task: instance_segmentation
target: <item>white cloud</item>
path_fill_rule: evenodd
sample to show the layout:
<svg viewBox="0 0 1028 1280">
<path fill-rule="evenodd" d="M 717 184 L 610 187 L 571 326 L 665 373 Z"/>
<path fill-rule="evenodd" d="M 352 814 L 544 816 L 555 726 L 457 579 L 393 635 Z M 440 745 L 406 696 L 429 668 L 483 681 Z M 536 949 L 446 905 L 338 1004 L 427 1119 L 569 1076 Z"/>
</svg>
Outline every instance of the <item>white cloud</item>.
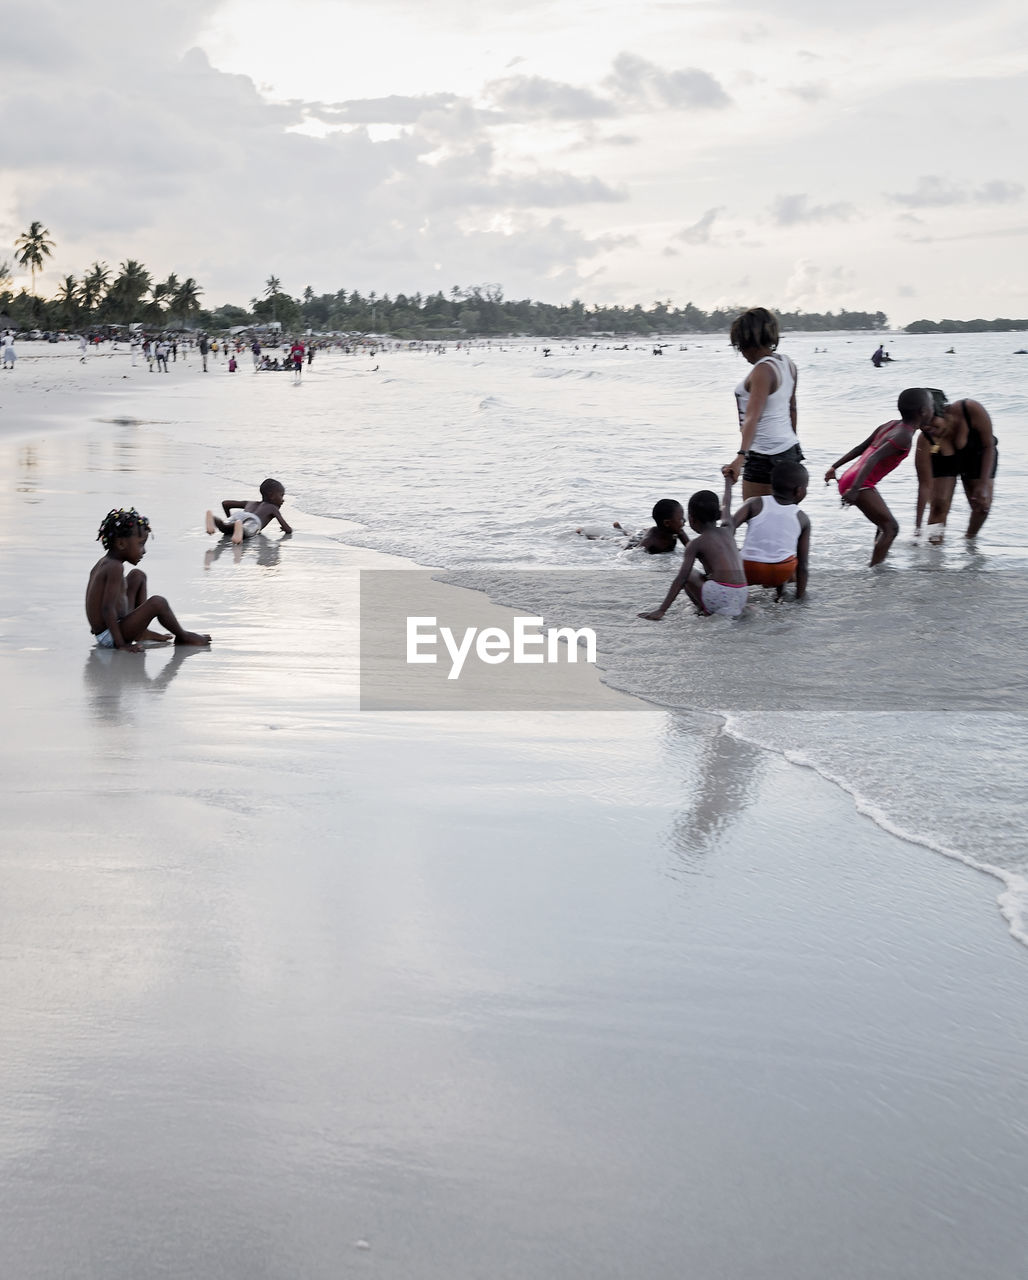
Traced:
<svg viewBox="0 0 1028 1280">
<path fill-rule="evenodd" d="M 779 226 L 785 227 L 800 224 L 816 222 L 847 221 L 855 215 L 854 206 L 845 202 L 820 205 L 812 205 L 807 194 L 780 195 L 773 203 L 771 212 L 773 221 Z"/>
<path fill-rule="evenodd" d="M 518 76 L 495 81 L 486 86 L 486 93 L 502 111 L 524 119 L 585 120 L 615 115 L 615 108 L 610 101 L 599 96 L 589 89 L 536 76 Z"/>
<path fill-rule="evenodd" d="M 809 104 L 817 104 L 830 96 L 830 88 L 826 82 L 820 81 L 810 81 L 786 86 L 785 92 Z"/>
<path fill-rule="evenodd" d="M 936 175 L 921 175 L 912 191 L 893 194 L 890 198 L 893 202 L 912 208 L 943 208 L 973 203 L 981 205 L 1000 205 L 1018 202 L 1023 196 L 1026 189 L 1023 184 L 997 178 L 989 180 L 976 187 L 967 182 L 959 182 Z"/>
<path fill-rule="evenodd" d="M 731 105 L 731 100 L 717 79 L 707 71 L 690 67 L 668 71 L 640 56 L 624 51 L 615 60 L 607 84 L 616 97 L 629 106 L 635 108 L 668 108 L 676 110 L 720 109 Z"/>
<path fill-rule="evenodd" d="M 721 206 L 709 209 L 695 222 L 678 233 L 675 238 L 694 245 L 710 244 L 714 222 L 723 211 Z"/>
</svg>

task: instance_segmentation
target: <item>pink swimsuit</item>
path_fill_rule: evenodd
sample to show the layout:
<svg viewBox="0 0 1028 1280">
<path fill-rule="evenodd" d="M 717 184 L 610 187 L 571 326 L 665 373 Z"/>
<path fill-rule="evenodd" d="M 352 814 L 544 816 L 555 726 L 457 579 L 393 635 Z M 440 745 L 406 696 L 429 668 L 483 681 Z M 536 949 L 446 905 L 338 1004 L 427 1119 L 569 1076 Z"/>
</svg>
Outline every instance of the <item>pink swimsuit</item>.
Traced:
<svg viewBox="0 0 1028 1280">
<path fill-rule="evenodd" d="M 902 423 L 898 420 L 884 424 L 876 431 L 870 444 L 858 460 L 849 467 L 838 480 L 838 491 L 842 496 L 850 489 L 861 467 L 867 458 L 881 446 L 884 435 Z M 903 451 L 898 451 L 879 462 L 867 475 L 861 487 L 863 489 L 873 488 L 905 459 L 910 451 L 912 440 Z"/>
</svg>

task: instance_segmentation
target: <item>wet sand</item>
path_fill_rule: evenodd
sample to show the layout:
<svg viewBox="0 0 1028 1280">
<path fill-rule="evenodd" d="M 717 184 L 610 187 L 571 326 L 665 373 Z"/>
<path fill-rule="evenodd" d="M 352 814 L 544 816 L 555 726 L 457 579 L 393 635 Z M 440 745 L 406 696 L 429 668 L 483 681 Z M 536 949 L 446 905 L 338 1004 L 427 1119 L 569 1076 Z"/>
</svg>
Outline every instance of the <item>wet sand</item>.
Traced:
<svg viewBox="0 0 1028 1280">
<path fill-rule="evenodd" d="M 358 570 L 404 564 L 339 542 L 332 524 L 290 510 L 295 537 L 247 543 L 239 554 L 202 533 L 202 510 L 237 487 L 159 425 L 163 392 L 129 388 L 111 409 L 96 403 L 90 428 L 31 436 L 31 428 L 0 444 L 0 631 L 6 824 L 0 863 L 0 1016 L 4 1030 L 0 1131 L 0 1273 L 25 1280 L 154 1276 L 325 1277 L 724 1276 L 781 1280 L 1019 1277 L 1028 1243 L 1024 1081 L 1026 956 L 995 910 L 995 881 L 894 840 L 819 777 L 719 732 L 717 718 L 672 714 L 582 685 L 582 711 L 362 712 L 358 704 Z M 210 652 L 99 653 L 91 648 L 81 603 L 96 527 L 108 507 L 136 502 L 156 528 L 143 568 L 187 624 L 215 634 Z"/>
</svg>

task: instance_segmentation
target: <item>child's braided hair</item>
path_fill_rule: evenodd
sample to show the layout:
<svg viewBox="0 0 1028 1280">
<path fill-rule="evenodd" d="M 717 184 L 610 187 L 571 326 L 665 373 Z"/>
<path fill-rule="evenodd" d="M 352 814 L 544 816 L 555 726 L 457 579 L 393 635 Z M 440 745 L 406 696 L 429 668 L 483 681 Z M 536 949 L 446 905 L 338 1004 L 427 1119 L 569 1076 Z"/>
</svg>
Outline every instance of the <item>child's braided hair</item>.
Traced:
<svg viewBox="0 0 1028 1280">
<path fill-rule="evenodd" d="M 118 538 L 130 536 L 134 533 L 150 533 L 151 529 L 149 519 L 139 513 L 133 507 L 129 509 L 112 509 L 102 521 L 97 536 L 105 550 L 109 550 L 113 541 Z"/>
</svg>

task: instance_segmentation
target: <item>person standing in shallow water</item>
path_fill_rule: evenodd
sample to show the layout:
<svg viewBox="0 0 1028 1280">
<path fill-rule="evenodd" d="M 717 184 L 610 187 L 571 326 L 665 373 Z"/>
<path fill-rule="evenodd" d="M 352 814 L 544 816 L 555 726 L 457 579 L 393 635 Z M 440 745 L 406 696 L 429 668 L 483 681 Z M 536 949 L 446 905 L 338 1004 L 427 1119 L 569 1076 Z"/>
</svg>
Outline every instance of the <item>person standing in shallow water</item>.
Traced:
<svg viewBox="0 0 1028 1280">
<path fill-rule="evenodd" d="M 970 506 L 970 516 L 965 538 L 975 538 L 990 513 L 993 494 L 993 483 L 998 465 L 998 442 L 994 434 L 990 415 L 979 402 L 965 398 L 951 405 L 942 391 L 930 388 L 934 412 L 930 439 L 922 436 L 915 453 L 918 488 L 915 535 L 920 533 L 924 510 L 929 505 L 928 541 L 934 545 L 943 543 L 946 524 L 959 476 Z"/>
<path fill-rule="evenodd" d="M 764 307 L 747 310 L 733 322 L 730 334 L 731 343 L 753 367 L 751 372 L 735 389 L 741 435 L 740 449 L 735 458 L 721 470 L 733 484 L 742 474 L 744 499 L 772 494 L 771 473 L 780 462 L 802 463 L 804 457 L 797 436 L 796 386 L 798 377 L 794 361 L 778 351 L 779 329 L 776 317 Z"/>
</svg>

